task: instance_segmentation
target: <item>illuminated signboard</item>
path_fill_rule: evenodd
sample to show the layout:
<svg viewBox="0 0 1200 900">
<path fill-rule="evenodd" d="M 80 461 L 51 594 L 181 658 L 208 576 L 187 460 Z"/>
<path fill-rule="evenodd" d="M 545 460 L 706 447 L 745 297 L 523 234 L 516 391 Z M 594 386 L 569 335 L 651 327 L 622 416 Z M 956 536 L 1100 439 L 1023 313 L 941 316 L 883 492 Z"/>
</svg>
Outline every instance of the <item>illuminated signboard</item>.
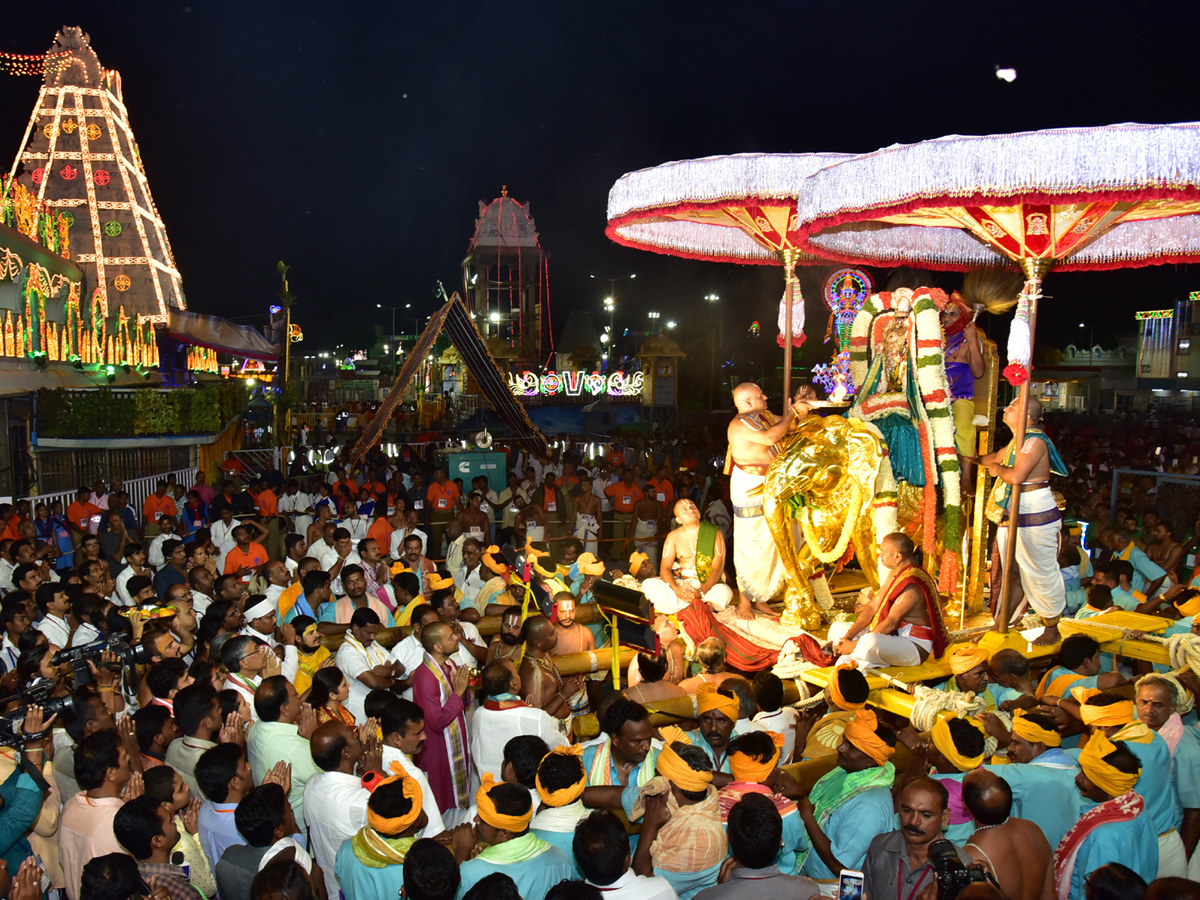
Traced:
<svg viewBox="0 0 1200 900">
<path fill-rule="evenodd" d="M 570 396 L 590 395 L 594 396 L 603 395 L 625 397 L 642 396 L 644 376 L 640 371 L 628 374 L 622 371 L 616 371 L 607 375 L 594 371 L 590 373 L 575 370 L 561 372 L 549 371 L 541 375 L 528 370 L 516 375 L 509 374 L 509 390 L 516 396 L 548 396 L 561 393 Z"/>
<path fill-rule="evenodd" d="M 1170 319 L 1174 318 L 1174 310 L 1168 309 L 1162 310 L 1141 311 L 1135 312 L 1135 320 Z"/>
</svg>

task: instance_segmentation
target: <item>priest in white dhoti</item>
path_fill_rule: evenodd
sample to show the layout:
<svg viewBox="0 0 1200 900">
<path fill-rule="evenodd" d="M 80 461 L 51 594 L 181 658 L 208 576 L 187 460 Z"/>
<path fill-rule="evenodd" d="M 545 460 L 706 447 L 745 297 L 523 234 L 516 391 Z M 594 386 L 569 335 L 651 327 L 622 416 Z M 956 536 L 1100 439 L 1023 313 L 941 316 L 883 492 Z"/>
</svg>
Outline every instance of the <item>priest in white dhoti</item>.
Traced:
<svg viewBox="0 0 1200 900">
<path fill-rule="evenodd" d="M 784 436 L 796 416 L 792 406 L 786 399 L 784 414 L 778 421 L 767 409 L 767 398 L 758 385 L 744 382 L 733 390 L 733 397 L 738 413 L 728 427 L 728 452 L 725 471 L 730 475 L 730 489 L 734 512 L 734 562 L 739 593 L 738 612 L 743 619 L 751 617 L 753 604 L 769 602 L 781 589 L 784 581 L 784 572 L 778 551 L 764 517 L 761 492 L 755 492 L 763 483 L 770 464 L 777 453 L 777 443 Z"/>
<path fill-rule="evenodd" d="M 1024 441 L 1018 452 L 1014 439 L 1004 448 L 979 460 L 997 478 L 991 504 L 1003 511 L 1004 521 L 998 533 L 999 558 L 1003 562 L 1010 530 L 1008 524 L 1013 484 L 1021 486 L 1015 556 L 1021 587 L 1030 605 L 1046 627 L 1033 644 L 1053 644 L 1061 640 L 1057 622 L 1066 612 L 1065 586 L 1058 562 L 1058 542 L 1062 516 L 1050 485 L 1050 475 L 1067 476 L 1066 467 L 1050 439 L 1039 427 L 1042 410 L 1041 402 L 1029 397 Z M 1003 421 L 1015 433 L 1019 420 L 1018 401 L 1014 400 L 1003 410 Z M 997 604 L 997 615 L 1003 607 L 1002 602 Z"/>
</svg>

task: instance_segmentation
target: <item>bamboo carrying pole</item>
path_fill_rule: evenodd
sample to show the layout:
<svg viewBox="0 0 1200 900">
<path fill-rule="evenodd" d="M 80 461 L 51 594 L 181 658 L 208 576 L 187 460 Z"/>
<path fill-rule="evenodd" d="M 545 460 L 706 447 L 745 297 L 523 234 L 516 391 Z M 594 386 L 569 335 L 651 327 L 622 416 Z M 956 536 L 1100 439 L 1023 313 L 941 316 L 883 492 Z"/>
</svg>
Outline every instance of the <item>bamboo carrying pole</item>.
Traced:
<svg viewBox="0 0 1200 900">
<path fill-rule="evenodd" d="M 1029 299 L 1029 323 L 1030 346 L 1029 375 L 1020 387 L 1018 397 L 1018 419 L 1014 432 L 1014 446 L 1018 453 L 1024 442 L 1028 415 L 1029 393 L 1034 363 L 1033 354 L 1041 279 L 1051 266 L 1053 261 L 1046 259 L 1021 259 L 1021 264 L 1026 276 L 1026 287 Z M 1008 532 L 1003 564 L 1001 594 L 997 608 L 999 614 L 998 631 L 1005 635 L 1009 629 L 1011 592 L 1015 568 L 1015 556 L 1021 492 L 1023 487 L 1018 483 L 1012 485 L 1010 498 Z"/>
<path fill-rule="evenodd" d="M 785 302 L 783 344 L 784 354 L 783 393 L 785 403 L 791 396 L 792 342 L 793 318 L 793 306 L 797 281 L 795 273 L 795 266 L 800 252 L 793 249 L 785 249 L 780 251 L 783 262 L 785 279 Z"/>
</svg>

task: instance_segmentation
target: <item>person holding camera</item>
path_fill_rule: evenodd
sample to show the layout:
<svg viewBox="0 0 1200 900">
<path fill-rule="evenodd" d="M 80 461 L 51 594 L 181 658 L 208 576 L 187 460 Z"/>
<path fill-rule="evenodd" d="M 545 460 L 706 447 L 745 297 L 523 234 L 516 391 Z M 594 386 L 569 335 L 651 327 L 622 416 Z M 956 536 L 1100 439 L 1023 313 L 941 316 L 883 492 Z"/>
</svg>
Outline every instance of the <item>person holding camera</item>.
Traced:
<svg viewBox="0 0 1200 900">
<path fill-rule="evenodd" d="M 863 889 L 864 896 L 889 900 L 894 896 L 904 900 L 932 900 L 940 895 L 934 861 L 930 853 L 931 846 L 942 839 L 942 832 L 950 823 L 949 795 L 944 784 L 924 775 L 908 782 L 899 794 L 897 805 L 900 828 L 875 836 L 868 849 L 863 867 L 864 880 Z M 954 848 L 961 865 L 970 865 L 974 861 L 964 851 Z"/>
<path fill-rule="evenodd" d="M 44 770 L 47 754 L 50 750 L 51 728 L 57 715 L 44 718 L 44 709 L 37 704 L 26 707 L 24 719 L 20 722 L 20 736 L 24 745 L 12 748 L 12 767 L 0 786 L 0 859 L 6 863 L 8 872 L 17 872 L 32 851 L 27 835 L 42 816 L 45 793 L 20 763 L 20 757 L 36 770 Z"/>
</svg>

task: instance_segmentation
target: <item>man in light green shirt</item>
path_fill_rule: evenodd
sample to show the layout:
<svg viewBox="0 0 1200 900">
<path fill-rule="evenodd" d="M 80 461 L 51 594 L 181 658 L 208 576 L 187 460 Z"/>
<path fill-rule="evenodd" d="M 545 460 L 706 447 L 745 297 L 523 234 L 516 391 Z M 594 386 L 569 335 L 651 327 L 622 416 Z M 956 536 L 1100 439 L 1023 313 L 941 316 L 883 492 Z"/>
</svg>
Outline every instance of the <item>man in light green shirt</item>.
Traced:
<svg viewBox="0 0 1200 900">
<path fill-rule="evenodd" d="M 291 788 L 288 798 L 294 813 L 298 829 L 302 834 L 306 827 L 303 805 L 305 787 L 310 777 L 320 771 L 312 758 L 309 739 L 317 724 L 312 708 L 302 704 L 293 685 L 281 674 L 264 679 L 255 691 L 254 702 L 259 720 L 252 725 L 247 737 L 247 754 L 255 784 L 261 784 L 266 774 L 280 761 L 291 765 Z"/>
</svg>

